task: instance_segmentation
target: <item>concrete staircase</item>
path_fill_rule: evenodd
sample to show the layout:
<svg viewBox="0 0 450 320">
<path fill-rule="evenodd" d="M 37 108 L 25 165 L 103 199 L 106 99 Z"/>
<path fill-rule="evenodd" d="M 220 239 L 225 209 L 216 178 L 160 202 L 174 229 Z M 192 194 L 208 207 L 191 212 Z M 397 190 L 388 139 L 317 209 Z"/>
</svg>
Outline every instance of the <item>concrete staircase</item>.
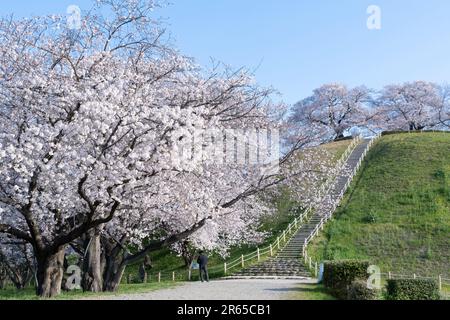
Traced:
<svg viewBox="0 0 450 320">
<path fill-rule="evenodd" d="M 300 259 L 282 258 L 278 257 L 271 258 L 261 263 L 242 270 L 234 274 L 233 278 L 245 277 L 246 278 L 308 278 L 312 276 Z"/>
<path fill-rule="evenodd" d="M 302 251 L 305 240 L 321 221 L 323 215 L 327 214 L 332 208 L 331 201 L 325 201 L 321 206 L 320 205 L 310 217 L 308 221 L 303 225 L 285 246 L 276 256 L 261 263 L 242 270 L 234 274 L 233 277 L 237 278 L 241 277 L 248 278 L 307 278 L 312 276 L 310 272 L 303 262 Z M 346 186 L 347 182 L 350 178 L 348 172 L 354 170 L 368 145 L 370 141 L 364 139 L 358 144 L 350 155 L 342 172 L 336 179 L 334 184 L 326 198 L 336 199 Z"/>
</svg>

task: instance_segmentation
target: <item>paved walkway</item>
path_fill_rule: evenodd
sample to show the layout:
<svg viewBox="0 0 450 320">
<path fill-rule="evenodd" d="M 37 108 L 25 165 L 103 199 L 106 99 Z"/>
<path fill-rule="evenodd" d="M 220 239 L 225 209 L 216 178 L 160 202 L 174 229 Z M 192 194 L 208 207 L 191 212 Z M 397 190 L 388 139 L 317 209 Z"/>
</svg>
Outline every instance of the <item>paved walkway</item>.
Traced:
<svg viewBox="0 0 450 320">
<path fill-rule="evenodd" d="M 243 280 L 220 280 L 212 281 L 208 283 L 194 282 L 168 289 L 163 289 L 146 293 L 120 295 L 116 296 L 103 296 L 95 299 L 108 300 L 278 300 L 287 299 L 290 293 L 302 283 L 314 283 L 316 280 L 272 280 L 247 279 Z"/>
</svg>

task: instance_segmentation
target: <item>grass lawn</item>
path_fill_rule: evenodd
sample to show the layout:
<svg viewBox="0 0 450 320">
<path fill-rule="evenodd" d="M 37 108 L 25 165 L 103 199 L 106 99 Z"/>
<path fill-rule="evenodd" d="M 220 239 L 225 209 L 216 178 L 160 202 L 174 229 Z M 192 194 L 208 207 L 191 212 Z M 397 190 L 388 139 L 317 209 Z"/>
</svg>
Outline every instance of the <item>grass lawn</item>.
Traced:
<svg viewBox="0 0 450 320">
<path fill-rule="evenodd" d="M 84 293 L 80 290 L 77 290 L 68 292 L 64 292 L 59 296 L 52 300 L 70 300 L 94 297 L 115 295 L 128 294 L 133 294 L 153 291 L 161 289 L 170 288 L 180 284 L 179 282 L 168 282 L 160 282 L 162 283 L 155 282 L 144 284 L 122 284 L 119 288 L 118 293 Z M 8 289 L 0 290 L 0 300 L 39 300 L 40 298 L 35 295 L 34 289 L 30 288 L 24 290 Z"/>
<path fill-rule="evenodd" d="M 450 133 L 415 133 L 383 136 L 374 146 L 332 221 L 325 228 L 321 235 L 315 239 L 309 248 L 309 254 L 317 261 L 341 259 L 368 259 L 380 266 L 383 272 L 391 271 L 410 275 L 435 276 L 441 274 L 448 279 L 450 275 Z"/>
<path fill-rule="evenodd" d="M 324 287 L 320 284 L 299 284 L 295 289 L 291 290 L 287 297 L 288 300 L 337 300 L 333 296 L 328 293 Z"/>
</svg>

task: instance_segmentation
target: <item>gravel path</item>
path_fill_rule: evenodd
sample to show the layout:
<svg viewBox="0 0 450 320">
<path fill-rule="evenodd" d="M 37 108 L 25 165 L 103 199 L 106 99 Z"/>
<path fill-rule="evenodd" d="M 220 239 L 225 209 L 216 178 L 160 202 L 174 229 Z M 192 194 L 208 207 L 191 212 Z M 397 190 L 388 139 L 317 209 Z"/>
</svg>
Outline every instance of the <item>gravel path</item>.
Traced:
<svg viewBox="0 0 450 320">
<path fill-rule="evenodd" d="M 97 298 L 103 300 L 277 300 L 286 299 L 291 292 L 302 283 L 314 283 L 314 280 L 271 280 L 248 279 L 244 280 L 222 280 L 212 281 L 208 283 L 194 282 L 168 289 L 163 289 L 146 293 L 121 295 L 117 296 L 104 296 Z"/>
</svg>

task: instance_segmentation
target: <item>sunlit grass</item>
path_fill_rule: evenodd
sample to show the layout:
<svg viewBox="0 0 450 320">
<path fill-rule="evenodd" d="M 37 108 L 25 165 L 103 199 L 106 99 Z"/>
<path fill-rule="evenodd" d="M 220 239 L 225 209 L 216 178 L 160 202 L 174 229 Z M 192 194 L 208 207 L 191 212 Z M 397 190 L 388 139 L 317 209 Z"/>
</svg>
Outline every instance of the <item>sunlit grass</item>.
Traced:
<svg viewBox="0 0 450 320">
<path fill-rule="evenodd" d="M 165 281 L 167 282 L 154 282 L 143 284 L 122 284 L 119 288 L 118 292 L 114 293 L 96 293 L 82 292 L 81 290 L 67 291 L 63 291 L 61 295 L 52 300 L 69 300 L 89 298 L 94 298 L 104 296 L 110 296 L 128 294 L 134 294 L 148 292 L 156 290 L 170 288 L 178 285 L 181 283 Z M 30 288 L 19 290 L 10 288 L 6 289 L 0 290 L 0 300 L 40 300 L 40 298 L 36 296 L 34 288 Z"/>
<path fill-rule="evenodd" d="M 296 288 L 290 289 L 288 295 L 287 293 L 286 299 L 291 300 L 337 300 L 332 295 L 328 293 L 326 289 L 320 284 L 299 284 Z"/>
</svg>

